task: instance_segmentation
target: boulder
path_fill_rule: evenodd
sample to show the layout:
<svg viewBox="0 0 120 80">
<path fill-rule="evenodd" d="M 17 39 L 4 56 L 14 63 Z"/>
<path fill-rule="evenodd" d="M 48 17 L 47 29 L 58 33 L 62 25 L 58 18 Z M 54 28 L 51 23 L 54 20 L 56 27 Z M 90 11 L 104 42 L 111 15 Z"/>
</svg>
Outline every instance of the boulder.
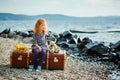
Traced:
<svg viewBox="0 0 120 80">
<path fill-rule="evenodd" d="M 62 35 L 65 39 L 66 38 L 70 39 L 72 37 L 72 33 L 69 31 L 64 31 Z"/>
<path fill-rule="evenodd" d="M 85 44 L 83 43 L 78 43 L 77 45 L 78 49 L 82 50 L 83 49 L 85 48 Z"/>
<path fill-rule="evenodd" d="M 77 39 L 75 38 L 71 38 L 68 43 L 71 44 L 76 44 L 77 46 Z"/>
<path fill-rule="evenodd" d="M 118 61 L 120 61 L 120 51 L 118 52 L 116 52 Z"/>
<path fill-rule="evenodd" d="M 91 43 L 92 43 L 92 40 L 87 37 L 83 38 L 82 42 L 79 37 L 78 40 L 79 38 L 78 43 L 77 45 L 80 50 L 84 49 L 86 44 Z"/>
<path fill-rule="evenodd" d="M 11 29 L 9 28 L 7 28 L 0 33 L 2 34 L 6 34 L 10 33 Z"/>
<path fill-rule="evenodd" d="M 20 35 L 24 38 L 28 37 L 29 35 L 30 34 L 26 31 L 27 32 L 20 32 Z"/>
<path fill-rule="evenodd" d="M 110 46 L 111 50 L 115 52 L 120 51 L 120 41 L 116 42 L 118 43 L 112 44 L 110 42 Z"/>
<path fill-rule="evenodd" d="M 92 46 L 90 46 L 87 50 L 87 54 L 92 55 L 102 56 L 104 54 L 108 53 L 109 48 L 103 44 L 101 43 L 97 44 L 92 44 Z"/>
<path fill-rule="evenodd" d="M 28 33 L 33 33 L 33 30 L 28 30 Z"/>
<path fill-rule="evenodd" d="M 11 32 L 7 34 L 9 35 L 6 37 L 11 38 L 12 38 L 16 36 L 16 33 L 15 32 Z"/>
<path fill-rule="evenodd" d="M 57 38 L 56 42 L 58 45 L 64 42 L 67 43 L 68 43 L 68 40 L 64 38 Z"/>
<path fill-rule="evenodd" d="M 79 52 L 79 49 L 78 49 L 76 44 L 69 44 L 69 49 L 73 51 Z"/>
<path fill-rule="evenodd" d="M 14 31 L 16 34 L 17 35 L 21 34 L 21 32 L 16 30 L 17 31 Z"/>
<path fill-rule="evenodd" d="M 29 33 L 28 37 L 32 37 L 34 33 L 35 32 L 29 32 Z"/>
<path fill-rule="evenodd" d="M 112 62 L 113 62 L 119 65 L 120 59 L 120 51 L 115 53 L 113 52 L 112 51 L 109 55 L 109 61 Z"/>
<path fill-rule="evenodd" d="M 54 37 L 47 37 L 48 44 L 51 40 L 52 41 L 56 42 L 56 38 Z"/>
<path fill-rule="evenodd" d="M 78 39 L 78 35 L 76 33 L 74 36 L 73 34 L 73 38 Z"/>
<path fill-rule="evenodd" d="M 64 42 L 60 43 L 62 44 L 59 44 L 60 47 L 65 49 L 69 49 L 69 44 Z"/>
<path fill-rule="evenodd" d="M 92 40 L 87 37 L 86 37 L 84 38 L 83 38 L 82 42 L 83 44 L 92 43 Z"/>
<path fill-rule="evenodd" d="M 81 39 L 79 37 L 77 40 L 78 43 L 81 43 Z"/>
<path fill-rule="evenodd" d="M 8 34 L 1 34 L 0 37 L 7 38 Z"/>
<path fill-rule="evenodd" d="M 109 56 L 109 61 L 114 62 L 116 62 L 117 56 L 117 54 L 115 53 L 110 53 Z"/>
</svg>

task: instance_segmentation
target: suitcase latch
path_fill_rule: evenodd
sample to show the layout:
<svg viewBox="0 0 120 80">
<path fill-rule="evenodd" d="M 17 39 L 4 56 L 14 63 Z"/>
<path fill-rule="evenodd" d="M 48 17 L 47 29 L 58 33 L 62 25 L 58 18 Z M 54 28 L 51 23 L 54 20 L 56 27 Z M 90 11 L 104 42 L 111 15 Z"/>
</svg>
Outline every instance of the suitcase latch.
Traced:
<svg viewBox="0 0 120 80">
<path fill-rule="evenodd" d="M 22 56 L 20 55 L 18 58 L 18 60 L 22 61 L 20 60 L 22 60 Z"/>
<path fill-rule="evenodd" d="M 57 57 L 54 57 L 54 62 L 58 62 L 58 61 Z"/>
</svg>

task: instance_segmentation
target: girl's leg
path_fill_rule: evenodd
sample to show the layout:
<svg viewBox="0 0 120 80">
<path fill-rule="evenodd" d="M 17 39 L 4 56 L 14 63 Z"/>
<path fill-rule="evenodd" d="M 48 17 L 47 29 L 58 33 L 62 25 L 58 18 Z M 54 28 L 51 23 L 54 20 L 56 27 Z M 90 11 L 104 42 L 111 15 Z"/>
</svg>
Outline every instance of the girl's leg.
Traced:
<svg viewBox="0 0 120 80">
<path fill-rule="evenodd" d="M 42 48 L 41 54 L 40 63 L 39 61 L 39 66 L 43 66 L 42 65 L 45 60 L 46 54 L 47 54 L 47 50 L 43 49 Z"/>
<path fill-rule="evenodd" d="M 35 65 L 33 64 L 35 63 L 38 56 L 40 52 L 39 49 L 34 47 L 35 48 L 32 48 L 33 55 L 31 65 Z"/>
</svg>

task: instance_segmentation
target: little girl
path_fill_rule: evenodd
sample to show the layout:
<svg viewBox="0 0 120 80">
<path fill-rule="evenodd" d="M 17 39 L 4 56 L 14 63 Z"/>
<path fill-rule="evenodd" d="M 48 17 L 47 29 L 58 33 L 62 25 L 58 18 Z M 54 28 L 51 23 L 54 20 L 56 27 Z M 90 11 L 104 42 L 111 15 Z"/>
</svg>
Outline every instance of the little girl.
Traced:
<svg viewBox="0 0 120 80">
<path fill-rule="evenodd" d="M 47 55 L 48 46 L 46 37 L 47 31 L 47 24 L 45 20 L 43 19 L 39 19 L 36 23 L 34 29 L 33 39 L 33 43 L 32 48 L 33 56 L 32 61 L 30 66 L 29 64 L 29 71 L 32 71 L 34 68 L 34 63 L 35 63 L 37 58 L 40 53 L 41 55 L 41 56 L 39 64 L 37 67 L 36 71 L 41 71 L 41 67 L 45 59 L 46 53 Z"/>
</svg>

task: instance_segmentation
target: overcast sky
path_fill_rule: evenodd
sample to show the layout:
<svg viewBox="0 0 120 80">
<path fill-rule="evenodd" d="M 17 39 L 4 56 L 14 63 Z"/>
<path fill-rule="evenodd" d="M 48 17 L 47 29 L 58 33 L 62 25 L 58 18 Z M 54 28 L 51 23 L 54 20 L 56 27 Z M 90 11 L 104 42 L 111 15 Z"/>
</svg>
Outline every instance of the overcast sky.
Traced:
<svg viewBox="0 0 120 80">
<path fill-rule="evenodd" d="M 62 14 L 66 15 L 82 17 L 95 16 L 103 16 L 116 15 L 120 15 L 120 0 L 0 0 L 0 12 L 8 13 L 23 14 L 31 15 L 46 14 Z"/>
</svg>

